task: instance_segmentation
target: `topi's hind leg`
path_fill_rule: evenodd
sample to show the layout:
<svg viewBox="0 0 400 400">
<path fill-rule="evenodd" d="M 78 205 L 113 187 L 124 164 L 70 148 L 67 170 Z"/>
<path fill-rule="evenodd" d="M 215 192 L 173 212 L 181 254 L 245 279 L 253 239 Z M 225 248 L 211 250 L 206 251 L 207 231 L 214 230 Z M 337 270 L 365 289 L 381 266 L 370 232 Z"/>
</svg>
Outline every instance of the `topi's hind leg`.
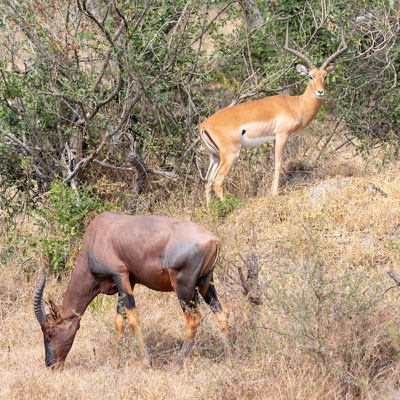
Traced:
<svg viewBox="0 0 400 400">
<path fill-rule="evenodd" d="M 179 283 L 176 287 L 176 292 L 186 319 L 186 335 L 181 351 L 181 353 L 177 361 L 178 366 L 182 366 L 184 360 L 193 346 L 196 334 L 197 329 L 201 322 L 202 316 L 198 308 L 198 303 L 196 298 L 195 293 L 194 287 L 190 288 L 183 283 L 180 287 Z"/>
<path fill-rule="evenodd" d="M 228 317 L 229 315 L 226 309 L 221 303 L 218 297 L 212 277 L 211 277 L 208 288 L 205 293 L 201 289 L 200 293 L 203 297 L 205 301 L 210 307 L 214 314 L 220 328 L 224 334 L 225 338 L 225 346 L 228 358 L 230 358 L 231 353 L 230 349 L 229 334 Z"/>
<path fill-rule="evenodd" d="M 213 280 L 212 279 L 208 287 L 207 292 L 203 296 L 205 302 L 209 305 L 215 316 L 219 326 L 225 335 L 228 340 L 229 338 L 228 313 L 225 307 L 223 306 L 218 298 Z"/>
<path fill-rule="evenodd" d="M 186 319 L 186 337 L 182 347 L 180 359 L 179 363 L 181 364 L 193 346 L 197 329 L 201 322 L 202 316 L 198 308 L 197 304 L 193 307 L 185 306 L 184 314 Z"/>
</svg>

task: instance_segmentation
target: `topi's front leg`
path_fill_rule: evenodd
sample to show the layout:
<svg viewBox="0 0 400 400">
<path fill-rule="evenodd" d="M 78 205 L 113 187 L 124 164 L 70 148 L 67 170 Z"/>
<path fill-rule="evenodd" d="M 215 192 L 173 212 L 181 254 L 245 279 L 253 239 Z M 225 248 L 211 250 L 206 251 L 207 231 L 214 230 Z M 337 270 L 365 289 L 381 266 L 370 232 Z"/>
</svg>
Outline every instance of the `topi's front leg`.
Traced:
<svg viewBox="0 0 400 400">
<path fill-rule="evenodd" d="M 133 295 L 133 291 L 129 279 L 129 273 L 125 276 L 114 280 L 118 289 L 120 295 L 121 295 L 124 308 L 128 323 L 134 331 L 138 344 L 142 357 L 142 364 L 146 367 L 151 367 L 151 362 L 148 350 L 144 342 L 142 333 L 136 309 Z"/>
</svg>

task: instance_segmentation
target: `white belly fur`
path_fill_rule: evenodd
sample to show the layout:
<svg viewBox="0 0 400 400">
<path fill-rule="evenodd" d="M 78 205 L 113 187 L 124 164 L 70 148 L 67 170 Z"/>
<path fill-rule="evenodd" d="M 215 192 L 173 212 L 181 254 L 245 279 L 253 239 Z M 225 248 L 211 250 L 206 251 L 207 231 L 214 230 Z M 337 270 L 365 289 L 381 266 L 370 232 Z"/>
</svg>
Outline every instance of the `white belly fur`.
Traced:
<svg viewBox="0 0 400 400">
<path fill-rule="evenodd" d="M 260 137 L 252 139 L 246 138 L 246 135 L 243 135 L 242 138 L 242 146 L 246 148 L 251 148 L 259 146 L 267 142 L 273 142 L 277 139 L 275 138 L 277 137 L 273 136 Z"/>
<path fill-rule="evenodd" d="M 242 135 L 242 146 L 246 148 L 251 148 L 259 146 L 267 142 L 272 142 L 276 140 L 274 133 L 275 124 L 273 120 L 268 122 L 255 122 L 249 123 L 240 127 L 241 132 L 245 131 L 245 134 Z"/>
</svg>

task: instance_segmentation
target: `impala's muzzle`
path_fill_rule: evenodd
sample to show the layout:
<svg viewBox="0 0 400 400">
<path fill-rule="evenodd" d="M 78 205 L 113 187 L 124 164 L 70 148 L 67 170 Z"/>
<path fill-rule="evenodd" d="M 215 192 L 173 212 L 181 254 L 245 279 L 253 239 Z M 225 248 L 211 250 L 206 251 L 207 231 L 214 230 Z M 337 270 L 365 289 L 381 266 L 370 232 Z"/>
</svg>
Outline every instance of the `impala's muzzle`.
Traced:
<svg viewBox="0 0 400 400">
<path fill-rule="evenodd" d="M 323 98 L 324 94 L 324 90 L 317 90 L 314 94 L 315 97 L 318 98 Z"/>
</svg>

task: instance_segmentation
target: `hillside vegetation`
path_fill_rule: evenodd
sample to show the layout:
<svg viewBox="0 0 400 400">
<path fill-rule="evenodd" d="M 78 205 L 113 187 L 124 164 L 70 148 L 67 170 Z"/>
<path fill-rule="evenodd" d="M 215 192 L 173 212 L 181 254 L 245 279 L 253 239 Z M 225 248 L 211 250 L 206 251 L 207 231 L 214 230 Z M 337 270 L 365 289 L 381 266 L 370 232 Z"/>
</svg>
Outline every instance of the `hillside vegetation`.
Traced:
<svg viewBox="0 0 400 400">
<path fill-rule="evenodd" d="M 37 399 L 239 399 L 396 399 L 400 397 L 400 245 L 399 115 L 400 17 L 398 2 L 386 0 L 358 2 L 335 0 L 301 2 L 289 0 L 199 1 L 24 1 L 4 0 L 0 6 L 0 304 L 0 399 Z M 131 214 L 158 214 L 194 221 L 215 233 L 223 243 L 215 272 L 216 288 L 229 313 L 232 358 L 225 357 L 223 337 L 211 312 L 204 302 L 200 305 L 204 319 L 198 331 L 194 347 L 180 370 L 174 365 L 185 336 L 185 319 L 175 293 L 158 293 L 137 285 L 134 293 L 144 337 L 154 368 L 143 369 L 134 333 L 126 326 L 120 363 L 114 356 L 116 296 L 98 296 L 88 307 L 62 372 L 45 368 L 43 336 L 33 312 L 33 297 L 45 266 L 48 275 L 44 298 L 60 303 L 79 252 L 85 228 L 97 214 L 110 210 Z M 209 155 L 197 139 L 197 128 L 204 119 L 222 107 L 279 93 L 301 94 L 305 85 L 294 69 L 297 60 L 281 50 L 288 18 L 292 48 L 300 49 L 318 65 L 339 47 L 339 18 L 343 18 L 349 50 L 338 62 L 327 84 L 328 95 L 319 114 L 300 137 L 287 144 L 279 197 L 270 194 L 273 171 L 273 153 L 270 145 L 242 151 L 225 182 L 227 197 L 224 201 L 214 200 L 207 208 L 201 175 L 205 173 Z"/>
<path fill-rule="evenodd" d="M 364 163 L 331 161 L 332 167 L 346 172 L 333 174 L 326 180 L 317 177 L 301 181 L 292 187 L 288 186 L 277 199 L 267 195 L 244 199 L 225 217 L 207 211 L 204 206 L 194 209 L 183 205 L 171 207 L 168 203 L 157 213 L 192 219 L 217 233 L 222 240 L 222 252 L 216 271 L 218 292 L 229 309 L 233 359 L 225 360 L 221 335 L 213 317 L 203 302 L 202 309 L 205 318 L 198 332 L 196 343 L 181 372 L 173 367 L 185 332 L 184 317 L 174 294 L 157 293 L 138 286 L 135 293 L 145 339 L 153 360 L 153 370 L 143 370 L 133 332 L 127 328 L 123 346 L 123 360 L 120 366 L 113 357 L 115 297 L 100 296 L 89 306 L 63 372 L 55 372 L 45 369 L 42 336 L 32 311 L 32 298 L 40 277 L 39 271 L 26 280 L 21 265 L 11 260 L 1 270 L 0 285 L 2 350 L 0 362 L 1 398 L 56 398 L 76 399 L 84 397 L 160 399 L 312 399 L 397 398 L 399 377 L 399 292 L 397 288 L 385 291 L 396 283 L 386 274 L 390 267 L 399 273 L 400 186 L 397 162 L 380 169 L 362 167 Z M 259 275 L 256 290 L 261 304 L 253 305 L 244 294 L 237 267 L 241 267 L 246 279 L 247 265 L 258 265 Z M 45 292 L 59 302 L 69 280 L 50 278 Z M 318 189 L 325 181 L 340 183 L 328 185 L 328 193 Z M 38 267 L 44 263 L 36 258 Z"/>
</svg>

